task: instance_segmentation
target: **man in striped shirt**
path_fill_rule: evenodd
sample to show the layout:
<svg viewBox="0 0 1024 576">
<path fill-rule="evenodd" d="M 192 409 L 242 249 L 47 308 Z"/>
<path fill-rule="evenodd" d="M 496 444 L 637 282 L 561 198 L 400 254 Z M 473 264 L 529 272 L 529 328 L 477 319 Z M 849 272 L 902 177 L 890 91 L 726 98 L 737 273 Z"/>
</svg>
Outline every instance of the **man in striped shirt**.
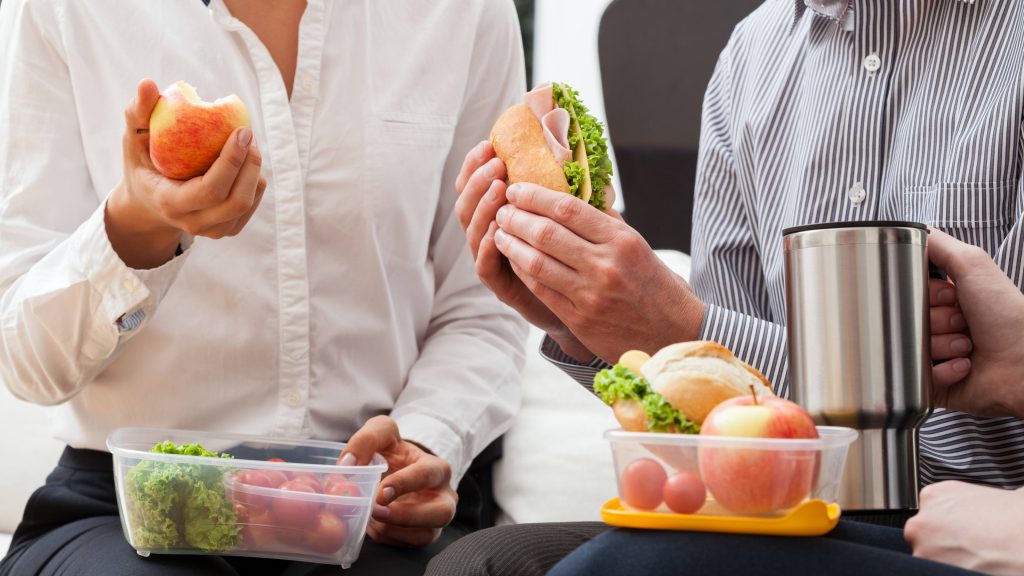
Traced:
<svg viewBox="0 0 1024 576">
<path fill-rule="evenodd" d="M 482 279 L 499 297 L 549 334 L 541 352 L 586 386 L 595 372 L 627 349 L 655 350 L 671 342 L 699 339 L 716 340 L 762 371 L 783 395 L 788 394 L 781 231 L 789 226 L 852 220 L 910 220 L 924 222 L 987 251 L 1018 287 L 1024 286 L 1024 238 L 1020 229 L 1024 190 L 1021 177 L 1024 141 L 1024 4 L 1008 0 L 769 0 L 738 26 L 719 60 L 705 99 L 694 214 L 692 288 L 661 265 L 641 237 L 617 218 L 590 210 L 574 199 L 530 185 L 503 186 L 504 167 L 486 142 L 469 154 L 457 185 L 462 195 L 457 206 Z M 1011 489 L 1024 485 L 1024 425 L 1017 415 L 994 407 L 981 416 L 958 412 L 955 405 L 937 409 L 921 431 L 921 474 L 924 484 L 953 478 Z M 933 358 L 947 361 L 936 368 L 936 380 L 961 378 L 972 346 L 954 306 L 933 321 Z"/>
</svg>

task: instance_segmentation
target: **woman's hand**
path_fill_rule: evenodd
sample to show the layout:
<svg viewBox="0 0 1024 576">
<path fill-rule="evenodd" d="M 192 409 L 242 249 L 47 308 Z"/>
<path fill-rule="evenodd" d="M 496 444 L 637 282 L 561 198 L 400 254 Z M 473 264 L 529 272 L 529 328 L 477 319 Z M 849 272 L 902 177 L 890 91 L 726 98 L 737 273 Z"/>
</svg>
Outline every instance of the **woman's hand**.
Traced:
<svg viewBox="0 0 1024 576">
<path fill-rule="evenodd" d="M 126 126 L 123 140 L 124 178 L 108 197 L 105 217 L 107 232 L 114 250 L 128 266 L 138 269 L 157 267 L 171 259 L 180 242 L 182 233 L 213 238 L 236 235 L 244 228 L 261 201 L 267 183 L 261 174 L 261 156 L 249 128 L 238 129 L 230 136 L 217 160 L 205 174 L 187 181 L 170 180 L 157 171 L 149 156 L 149 118 L 160 95 L 157 87 L 150 79 L 139 83 L 137 96 L 125 111 Z"/>
<path fill-rule="evenodd" d="M 349 441 L 339 463 L 343 465 L 367 465 L 375 453 L 381 454 L 390 466 L 379 487 L 372 517 L 367 528 L 367 533 L 375 542 L 404 547 L 421 547 L 433 543 L 454 517 L 458 498 L 456 492 L 450 487 L 451 469 L 448 463 L 417 445 L 402 439 L 395 421 L 388 416 L 378 416 L 369 420 Z"/>
</svg>

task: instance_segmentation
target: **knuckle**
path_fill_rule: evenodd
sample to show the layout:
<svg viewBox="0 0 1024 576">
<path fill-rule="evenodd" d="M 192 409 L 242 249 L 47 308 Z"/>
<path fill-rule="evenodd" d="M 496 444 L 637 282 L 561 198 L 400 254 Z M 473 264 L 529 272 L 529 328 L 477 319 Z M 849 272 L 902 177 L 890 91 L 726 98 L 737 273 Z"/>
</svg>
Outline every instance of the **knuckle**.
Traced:
<svg viewBox="0 0 1024 576">
<path fill-rule="evenodd" d="M 572 196 L 567 195 L 557 200 L 553 208 L 553 212 L 556 220 L 563 223 L 567 223 L 579 216 L 583 202 Z"/>
<path fill-rule="evenodd" d="M 541 275 L 545 268 L 545 261 L 543 257 L 538 254 L 532 254 L 528 256 L 527 255 L 524 269 L 528 276 L 537 277 Z"/>
<path fill-rule="evenodd" d="M 555 242 L 558 229 L 557 224 L 551 221 L 546 221 L 539 225 L 537 232 L 537 240 L 540 246 L 552 246 Z"/>
</svg>

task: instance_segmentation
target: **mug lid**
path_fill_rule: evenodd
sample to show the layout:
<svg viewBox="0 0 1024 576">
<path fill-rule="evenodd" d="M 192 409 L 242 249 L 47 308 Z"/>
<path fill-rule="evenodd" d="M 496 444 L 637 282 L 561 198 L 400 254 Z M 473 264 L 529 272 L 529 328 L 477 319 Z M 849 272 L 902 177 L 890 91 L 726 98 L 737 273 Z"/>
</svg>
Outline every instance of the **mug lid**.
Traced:
<svg viewBox="0 0 1024 576">
<path fill-rule="evenodd" d="M 891 228 L 895 227 L 914 228 L 927 231 L 927 225 L 918 222 L 890 220 L 862 220 L 860 221 L 853 221 L 811 224 L 785 228 L 782 232 L 783 236 L 807 231 L 818 230 L 871 227 L 872 228 Z"/>
</svg>

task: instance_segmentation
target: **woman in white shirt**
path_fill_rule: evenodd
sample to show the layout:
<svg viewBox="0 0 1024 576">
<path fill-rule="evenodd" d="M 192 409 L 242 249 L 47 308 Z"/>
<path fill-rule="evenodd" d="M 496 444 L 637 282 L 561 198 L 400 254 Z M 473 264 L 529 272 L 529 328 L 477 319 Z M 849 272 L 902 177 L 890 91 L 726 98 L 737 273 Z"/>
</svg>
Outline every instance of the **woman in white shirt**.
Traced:
<svg viewBox="0 0 1024 576">
<path fill-rule="evenodd" d="M 76 574 L 239 572 L 234 560 L 135 556 L 117 526 L 105 436 L 117 426 L 138 425 L 343 440 L 370 422 L 355 438 L 360 458 L 379 450 L 401 471 L 385 479 L 368 533 L 378 543 L 420 547 L 435 541 L 455 512 L 455 486 L 477 454 L 507 428 L 516 409 L 525 325 L 480 285 L 452 209 L 456 195 L 452 185 L 466 152 L 484 137 L 495 117 L 524 91 L 522 51 L 513 5 L 500 0 L 279 1 L 212 0 L 79 2 L 71 0 L 3 0 L 0 17 L 0 380 L 21 399 L 52 406 L 53 433 L 70 446 L 47 484 L 32 498 L 0 573 L 69 571 Z M 207 176 L 183 183 L 160 178 L 149 163 L 145 130 L 158 88 L 181 79 L 193 84 L 209 99 L 234 93 L 249 105 L 253 128 L 236 132 Z M 459 532 L 451 527 L 439 541 L 417 553 L 367 544 L 357 565 L 369 573 L 400 573 L 393 560 L 412 572 Z M 91 477 L 91 492 L 74 478 Z M 125 113 L 121 109 L 130 94 L 138 94 Z M 285 570 L 263 560 L 259 569 Z"/>
</svg>

